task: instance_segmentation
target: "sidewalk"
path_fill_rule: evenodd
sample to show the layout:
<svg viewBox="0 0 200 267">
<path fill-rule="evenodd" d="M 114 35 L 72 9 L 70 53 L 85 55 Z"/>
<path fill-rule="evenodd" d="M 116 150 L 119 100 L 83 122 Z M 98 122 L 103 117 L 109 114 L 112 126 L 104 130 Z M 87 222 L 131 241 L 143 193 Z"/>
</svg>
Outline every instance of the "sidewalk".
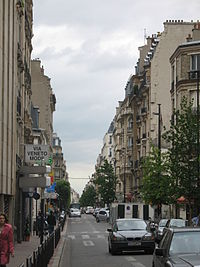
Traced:
<svg viewBox="0 0 200 267">
<path fill-rule="evenodd" d="M 17 267 L 24 262 L 26 267 L 26 258 L 32 254 L 35 249 L 37 249 L 40 244 L 40 239 L 39 237 L 35 235 L 36 236 L 31 236 L 30 241 L 23 241 L 20 243 L 15 243 L 14 246 L 15 252 L 15 256 L 14 258 L 10 257 L 10 263 L 6 266 L 9 267 Z"/>
<path fill-rule="evenodd" d="M 63 250 L 65 243 L 66 240 L 65 237 L 67 229 L 67 226 L 68 220 L 66 217 L 66 220 L 63 231 L 61 232 L 61 236 L 58 244 L 55 250 L 54 249 L 54 254 L 50 261 L 48 265 L 48 267 L 59 267 L 60 263 L 61 255 L 62 257 Z"/>
<path fill-rule="evenodd" d="M 10 263 L 6 266 L 9 267 L 18 267 L 21 265 L 20 264 L 24 263 L 26 267 L 26 258 L 31 255 L 32 255 L 34 250 L 37 249 L 40 244 L 40 239 L 38 236 L 34 235 L 35 236 L 31 236 L 30 241 L 23 241 L 20 243 L 15 243 L 14 246 L 15 252 L 15 256 L 14 258 L 10 257 Z M 58 244 L 55 250 L 54 249 L 54 254 L 50 261 L 48 265 L 48 267 L 58 267 L 60 262 L 60 260 L 62 253 L 64 245 L 65 240 L 64 235 L 66 234 L 67 226 L 67 218 L 65 224 L 63 231 L 61 232 L 61 236 Z"/>
</svg>

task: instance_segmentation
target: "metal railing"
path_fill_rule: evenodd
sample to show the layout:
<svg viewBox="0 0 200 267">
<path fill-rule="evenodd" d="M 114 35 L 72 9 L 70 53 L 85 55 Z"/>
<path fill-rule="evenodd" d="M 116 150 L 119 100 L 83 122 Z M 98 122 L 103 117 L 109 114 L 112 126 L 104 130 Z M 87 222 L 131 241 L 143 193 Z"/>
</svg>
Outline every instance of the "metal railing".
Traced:
<svg viewBox="0 0 200 267">
<path fill-rule="evenodd" d="M 32 255 L 28 256 L 25 261 L 25 262 L 18 266 L 19 267 L 47 267 L 50 260 L 54 253 L 54 251 L 57 246 L 60 239 L 61 233 L 62 229 L 63 230 L 66 218 L 66 215 L 51 235 L 47 237 L 47 239 L 43 241 L 43 242 L 37 249 L 33 251 Z"/>
</svg>

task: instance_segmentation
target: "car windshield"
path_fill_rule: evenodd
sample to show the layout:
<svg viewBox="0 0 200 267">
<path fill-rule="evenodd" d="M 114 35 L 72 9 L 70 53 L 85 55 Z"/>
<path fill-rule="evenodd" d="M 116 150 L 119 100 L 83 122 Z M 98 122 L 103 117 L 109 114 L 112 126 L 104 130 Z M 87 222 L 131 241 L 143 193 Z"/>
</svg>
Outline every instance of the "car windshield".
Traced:
<svg viewBox="0 0 200 267">
<path fill-rule="evenodd" d="M 123 221 L 118 221 L 117 223 L 117 227 L 118 231 L 135 230 L 145 230 L 147 226 L 145 222 L 141 220 L 121 220 Z"/>
<path fill-rule="evenodd" d="M 185 220 L 179 219 L 172 219 L 170 223 L 170 227 L 185 227 L 186 225 L 186 224 Z"/>
<path fill-rule="evenodd" d="M 165 227 L 166 223 L 167 223 L 167 219 L 162 219 L 159 223 L 159 227 Z"/>
<path fill-rule="evenodd" d="M 199 243 L 200 237 L 200 230 L 199 232 L 195 231 L 196 232 L 186 232 L 174 233 L 171 244 L 169 254 L 170 252 L 170 255 L 174 254 L 191 253 L 200 253 L 200 241 Z"/>
</svg>

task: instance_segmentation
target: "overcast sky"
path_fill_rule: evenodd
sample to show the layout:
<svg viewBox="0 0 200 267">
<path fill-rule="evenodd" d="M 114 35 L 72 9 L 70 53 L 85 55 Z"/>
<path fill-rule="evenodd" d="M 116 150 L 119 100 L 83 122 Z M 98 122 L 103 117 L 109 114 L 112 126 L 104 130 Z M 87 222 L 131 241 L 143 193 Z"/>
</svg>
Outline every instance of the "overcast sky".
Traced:
<svg viewBox="0 0 200 267">
<path fill-rule="evenodd" d="M 144 35 L 150 35 L 163 31 L 163 22 L 172 19 L 188 21 L 200 19 L 200 0 L 194 0 L 150 0 L 61 0 L 33 0 L 34 9 L 33 24 L 33 49 L 32 58 L 39 58 L 44 66 L 45 74 L 51 78 L 51 84 L 57 100 L 54 116 L 54 130 L 62 140 L 63 151 L 72 187 L 80 194 L 83 190 L 88 178 L 93 173 L 97 158 L 103 144 L 103 138 L 115 114 L 115 110 L 119 101 L 124 99 L 124 89 L 128 79 L 133 72 L 139 55 L 138 47 L 144 45 Z"/>
</svg>

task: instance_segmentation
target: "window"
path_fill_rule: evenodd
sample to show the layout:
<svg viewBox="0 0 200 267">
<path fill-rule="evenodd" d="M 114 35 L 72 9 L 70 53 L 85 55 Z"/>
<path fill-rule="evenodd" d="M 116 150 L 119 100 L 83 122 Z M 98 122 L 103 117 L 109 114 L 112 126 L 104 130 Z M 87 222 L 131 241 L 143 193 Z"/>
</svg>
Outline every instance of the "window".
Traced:
<svg viewBox="0 0 200 267">
<path fill-rule="evenodd" d="M 191 70 L 195 70 L 194 71 L 196 70 L 200 70 L 200 54 L 195 54 L 197 55 L 192 55 L 191 58 Z"/>
</svg>

